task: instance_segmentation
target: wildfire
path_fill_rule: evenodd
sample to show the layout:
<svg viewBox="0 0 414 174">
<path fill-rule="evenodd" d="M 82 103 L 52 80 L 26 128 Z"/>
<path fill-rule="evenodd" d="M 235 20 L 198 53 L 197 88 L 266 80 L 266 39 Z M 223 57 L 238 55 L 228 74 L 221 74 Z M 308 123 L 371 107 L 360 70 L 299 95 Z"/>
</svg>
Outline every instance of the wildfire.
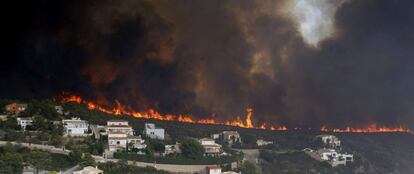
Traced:
<svg viewBox="0 0 414 174">
<path fill-rule="evenodd" d="M 323 132 L 325 132 L 329 131 L 327 127 L 326 126 L 322 126 L 320 130 Z"/>
<path fill-rule="evenodd" d="M 252 116 L 253 110 L 252 108 L 248 108 L 247 111 L 248 115 L 247 113 L 247 117 L 245 123 L 246 121 L 246 127 L 249 128 L 253 128 L 254 127 L 252 123 L 252 118 L 251 120 Z"/>
<path fill-rule="evenodd" d="M 382 126 L 384 127 L 378 127 L 377 124 L 373 123 L 368 126 L 369 127 L 361 128 L 354 128 L 349 126 L 344 129 L 340 129 L 336 128 L 332 129 L 328 129 L 326 126 L 322 126 L 320 130 L 324 132 L 330 131 L 335 132 L 342 132 L 361 133 L 368 133 L 387 132 L 405 132 L 412 133 L 409 129 L 402 126 L 394 127 L 388 127 Z"/>
<path fill-rule="evenodd" d="M 197 119 L 189 115 L 178 115 L 166 114 L 164 115 L 153 109 L 143 112 L 139 112 L 135 111 L 129 106 L 122 105 L 119 101 L 115 100 L 115 106 L 111 109 L 101 106 L 91 101 L 87 101 L 83 99 L 79 96 L 62 93 L 61 100 L 63 103 L 70 102 L 75 102 L 79 104 L 85 104 L 89 110 L 98 110 L 105 113 L 115 115 L 129 115 L 137 118 L 150 119 L 162 120 L 167 121 L 175 121 L 188 123 L 211 124 L 219 124 L 244 128 L 250 128 L 259 129 L 281 131 L 285 131 L 289 129 L 285 126 L 279 126 L 269 125 L 265 123 L 255 126 L 252 121 L 253 109 L 249 108 L 246 110 L 247 114 L 244 120 L 238 116 L 233 120 L 222 122 L 217 121 L 215 118 L 216 114 L 212 115 L 213 118 L 201 119 Z M 402 126 L 394 127 L 387 127 L 381 126 L 379 127 L 374 123 L 364 128 L 356 128 L 349 126 L 344 129 L 332 128 L 331 129 L 325 126 L 320 127 L 320 131 L 325 132 L 330 132 L 328 131 L 337 132 L 365 133 L 386 132 L 405 132 L 412 133 L 409 129 Z"/>
<path fill-rule="evenodd" d="M 286 126 L 272 126 L 274 125 L 269 126 L 266 124 L 262 124 L 258 127 L 254 126 L 252 121 L 253 109 L 248 107 L 247 111 L 247 115 L 245 120 L 242 120 L 238 115 L 235 120 L 223 122 L 219 122 L 213 118 L 205 119 L 196 119 L 189 115 L 173 115 L 169 114 L 163 115 L 157 111 L 153 109 L 149 109 L 148 111 L 144 112 L 140 112 L 134 111 L 131 107 L 122 105 L 119 101 L 115 100 L 115 107 L 111 109 L 106 108 L 95 103 L 91 101 L 87 101 L 83 99 L 79 96 L 73 95 L 69 95 L 63 92 L 61 96 L 61 101 L 65 103 L 68 102 L 75 102 L 79 104 L 85 104 L 89 110 L 98 110 L 105 113 L 109 114 L 118 115 L 129 115 L 137 118 L 152 119 L 170 121 L 176 121 L 188 123 L 213 124 L 219 124 L 244 128 L 252 128 L 259 129 L 276 130 L 283 131 L 288 130 Z M 211 116 L 215 118 L 215 115 Z"/>
</svg>

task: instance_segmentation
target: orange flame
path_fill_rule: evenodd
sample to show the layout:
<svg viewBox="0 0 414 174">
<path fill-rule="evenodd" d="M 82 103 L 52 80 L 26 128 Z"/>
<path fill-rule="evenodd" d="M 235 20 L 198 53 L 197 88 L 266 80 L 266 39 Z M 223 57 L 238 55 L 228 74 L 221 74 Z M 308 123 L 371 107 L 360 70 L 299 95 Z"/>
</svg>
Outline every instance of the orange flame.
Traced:
<svg viewBox="0 0 414 174">
<path fill-rule="evenodd" d="M 237 127 L 246 128 L 263 129 L 267 130 L 284 131 L 289 129 L 285 126 L 280 126 L 268 125 L 265 123 L 263 123 L 258 126 L 254 126 L 252 119 L 253 111 L 252 107 L 247 109 L 247 115 L 245 120 L 243 120 L 238 116 L 233 120 L 223 122 L 219 122 L 215 119 L 216 115 L 214 114 L 210 117 L 214 118 L 200 119 L 196 119 L 189 115 L 178 115 L 178 116 L 170 114 L 163 115 L 154 109 L 150 109 L 145 112 L 140 112 L 134 111 L 131 107 L 122 105 L 119 101 L 115 100 L 115 107 L 111 109 L 108 109 L 93 102 L 84 100 L 79 96 L 73 95 L 69 95 L 66 93 L 62 93 L 61 98 L 62 103 L 71 102 L 75 102 L 79 104 L 85 104 L 89 110 L 98 110 L 105 113 L 115 115 L 127 115 L 132 116 L 137 118 L 150 119 L 162 120 L 167 121 L 176 121 L 188 123 L 213 124 L 218 124 Z M 394 127 L 379 127 L 374 123 L 365 128 L 354 128 L 349 126 L 344 129 L 334 128 L 330 129 L 325 126 L 320 127 L 320 131 L 326 132 L 330 131 L 335 132 L 342 132 L 363 133 L 386 132 L 408 132 L 414 135 L 414 133 L 407 128 L 402 126 Z"/>
<path fill-rule="evenodd" d="M 237 115 L 236 120 L 228 121 L 223 123 L 219 122 L 212 118 L 204 119 L 196 119 L 189 115 L 177 115 L 179 116 L 169 114 L 163 115 L 157 111 L 153 109 L 149 109 L 148 111 L 144 112 L 139 112 L 135 111 L 129 107 L 122 105 L 119 101 L 115 100 L 115 107 L 112 109 L 108 109 L 97 104 L 93 102 L 84 100 L 80 96 L 72 95 L 67 95 L 66 93 L 62 93 L 61 98 L 62 103 L 71 102 L 75 102 L 79 104 L 85 104 L 89 110 L 98 110 L 105 113 L 115 115 L 129 115 L 137 118 L 152 119 L 170 121 L 176 121 L 188 123 L 213 124 L 219 124 L 244 128 L 266 129 L 269 130 L 278 130 L 283 131 L 288 130 L 286 126 L 279 126 L 277 127 L 273 126 L 269 126 L 265 124 L 255 127 L 252 120 L 253 111 L 252 107 L 247 109 L 247 115 L 244 121 Z M 215 114 L 211 117 L 216 117 Z"/>
<path fill-rule="evenodd" d="M 285 126 L 281 126 L 275 127 L 271 126 L 270 130 L 275 130 L 282 131 L 286 131 L 289 129 Z"/>
<path fill-rule="evenodd" d="M 388 127 L 382 126 L 384 127 L 378 127 L 377 124 L 373 123 L 368 126 L 369 127 L 361 128 L 354 128 L 349 126 L 344 129 L 332 128 L 334 129 L 329 129 L 325 126 L 322 126 L 320 130 L 324 132 L 330 131 L 335 132 L 342 132 L 359 133 L 369 133 L 388 132 L 406 132 L 411 133 L 411 131 L 409 129 L 402 126 L 394 127 Z"/>
<path fill-rule="evenodd" d="M 252 116 L 253 110 L 252 108 L 248 108 L 247 111 L 248 115 L 247 113 L 246 122 L 246 127 L 249 128 L 254 128 L 254 127 L 252 123 Z"/>
<path fill-rule="evenodd" d="M 323 132 L 325 132 L 329 131 L 327 127 L 326 126 L 322 126 L 320 130 Z"/>
<path fill-rule="evenodd" d="M 77 96 L 71 95 L 72 96 L 62 97 L 61 101 L 64 103 L 68 102 L 72 102 L 81 103 L 82 101 L 81 97 Z M 61 94 L 64 95 L 65 95 L 65 93 Z"/>
</svg>

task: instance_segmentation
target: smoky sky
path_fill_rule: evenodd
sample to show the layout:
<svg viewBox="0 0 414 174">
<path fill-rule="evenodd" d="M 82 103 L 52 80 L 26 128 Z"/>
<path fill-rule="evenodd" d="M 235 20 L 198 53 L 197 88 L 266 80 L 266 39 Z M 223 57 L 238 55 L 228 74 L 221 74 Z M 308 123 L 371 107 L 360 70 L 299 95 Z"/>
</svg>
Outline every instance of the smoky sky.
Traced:
<svg viewBox="0 0 414 174">
<path fill-rule="evenodd" d="M 237 115 L 244 116 L 248 107 L 254 108 L 254 122 L 302 126 L 339 126 L 356 125 L 363 126 L 374 122 L 386 126 L 403 125 L 414 128 L 414 24 L 414 2 L 406 0 L 368 0 L 306 1 L 296 0 L 274 1 L 224 0 L 168 1 L 164 0 L 146 1 L 125 0 L 57 1 L 35 0 L 28 2 L 5 3 L 2 15 L 3 48 L 0 67 L 1 76 L 0 97 L 5 98 L 29 99 L 34 98 L 50 98 L 58 95 L 63 91 L 72 92 L 105 105 L 111 105 L 116 100 L 140 111 L 155 108 L 163 113 L 188 114 L 204 118 L 214 113 L 219 120 L 227 120 Z"/>
</svg>

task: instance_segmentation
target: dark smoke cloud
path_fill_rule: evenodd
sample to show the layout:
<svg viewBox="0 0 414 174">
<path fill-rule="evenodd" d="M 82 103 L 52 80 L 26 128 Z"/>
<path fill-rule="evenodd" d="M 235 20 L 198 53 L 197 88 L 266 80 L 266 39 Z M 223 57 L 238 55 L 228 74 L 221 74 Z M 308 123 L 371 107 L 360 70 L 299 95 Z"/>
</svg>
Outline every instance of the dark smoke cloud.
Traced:
<svg viewBox="0 0 414 174">
<path fill-rule="evenodd" d="M 23 7 L 19 4 L 8 3 L 9 11 L 4 12 L 7 46 L 1 60 L 1 84 L 0 96 L 10 98 L 49 98 L 63 91 L 71 91 L 104 104 L 109 104 L 116 99 L 138 110 L 154 108 L 166 113 L 183 113 L 205 117 L 213 113 L 224 120 L 235 115 L 244 115 L 246 107 L 254 107 L 254 121 L 298 126 L 318 126 L 325 124 L 330 126 L 365 125 L 374 122 L 386 125 L 404 124 L 410 127 L 414 126 L 412 105 L 414 101 L 413 55 L 414 51 L 414 3 L 409 1 L 393 1 L 381 0 L 363 1 L 349 0 L 339 7 L 334 18 L 337 31 L 333 36 L 321 41 L 317 48 L 307 45 L 297 29 L 297 23 L 284 13 L 284 1 L 224 1 L 220 0 L 206 1 L 136 1 L 132 0 L 116 1 L 33 1 Z"/>
</svg>

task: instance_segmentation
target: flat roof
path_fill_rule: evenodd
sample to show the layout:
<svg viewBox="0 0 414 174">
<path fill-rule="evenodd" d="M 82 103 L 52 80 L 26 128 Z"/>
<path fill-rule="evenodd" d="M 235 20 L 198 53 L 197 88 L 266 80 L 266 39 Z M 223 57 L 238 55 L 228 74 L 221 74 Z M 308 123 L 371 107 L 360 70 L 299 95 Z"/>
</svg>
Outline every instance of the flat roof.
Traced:
<svg viewBox="0 0 414 174">
<path fill-rule="evenodd" d="M 201 145 L 204 147 L 221 147 L 221 145 L 217 144 L 211 144 L 207 145 Z"/>
<path fill-rule="evenodd" d="M 120 119 L 115 119 L 111 120 L 106 121 L 108 122 L 128 122 L 128 121 Z"/>
<path fill-rule="evenodd" d="M 106 127 L 111 128 L 117 128 L 115 127 L 120 128 L 129 128 L 127 127 L 131 128 L 131 126 L 127 125 L 110 125 Z"/>
<path fill-rule="evenodd" d="M 221 167 L 217 165 L 213 165 L 215 166 L 208 166 L 205 168 L 212 169 L 221 169 Z"/>
<path fill-rule="evenodd" d="M 240 134 L 236 131 L 223 131 L 223 134 L 234 135 L 238 135 Z"/>
<path fill-rule="evenodd" d="M 108 140 L 126 140 L 129 138 L 125 137 L 108 137 Z"/>
<path fill-rule="evenodd" d="M 17 117 L 21 120 L 33 120 L 33 118 L 31 117 Z"/>
<path fill-rule="evenodd" d="M 128 133 L 122 132 L 110 132 L 107 134 L 126 134 Z"/>
</svg>

